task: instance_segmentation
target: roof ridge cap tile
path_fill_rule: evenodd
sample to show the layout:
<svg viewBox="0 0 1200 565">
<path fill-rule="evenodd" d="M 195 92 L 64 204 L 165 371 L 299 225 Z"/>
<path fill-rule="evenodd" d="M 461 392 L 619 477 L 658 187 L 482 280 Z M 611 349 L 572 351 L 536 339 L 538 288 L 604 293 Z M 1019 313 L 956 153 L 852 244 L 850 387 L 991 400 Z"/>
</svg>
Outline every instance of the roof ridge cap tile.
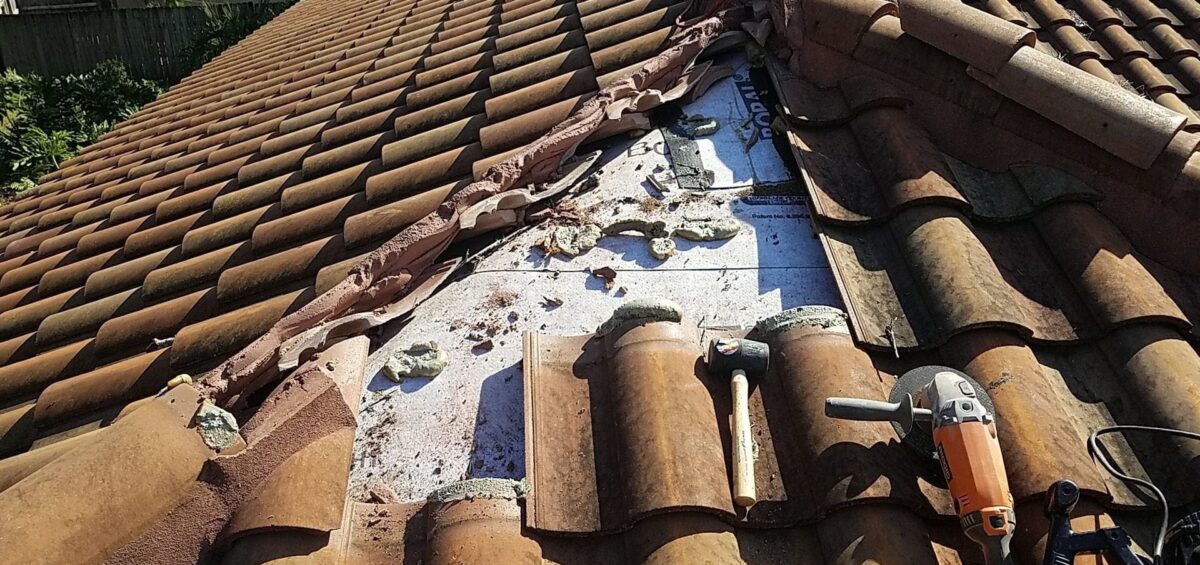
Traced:
<svg viewBox="0 0 1200 565">
<path fill-rule="evenodd" d="M 876 20 L 886 15 L 897 15 L 897 6 L 893 3 L 882 0 L 803 0 L 800 16 L 803 22 L 804 29 L 812 40 L 826 45 L 844 53 L 852 53 L 857 46 L 861 38 Z"/>
<path fill-rule="evenodd" d="M 1120 87 L 1030 47 L 1021 47 L 994 75 L 969 66 L 966 73 L 997 92 L 1089 141 L 1113 155 L 1142 169 L 1148 169 L 1187 122 L 1183 115 L 1133 94 Z"/>
<path fill-rule="evenodd" d="M 901 0 L 899 8 L 901 27 L 905 32 L 930 45 L 990 74 L 996 74 L 1021 46 L 1035 46 L 1036 39 L 1033 31 L 1009 22 L 956 0 Z"/>
</svg>

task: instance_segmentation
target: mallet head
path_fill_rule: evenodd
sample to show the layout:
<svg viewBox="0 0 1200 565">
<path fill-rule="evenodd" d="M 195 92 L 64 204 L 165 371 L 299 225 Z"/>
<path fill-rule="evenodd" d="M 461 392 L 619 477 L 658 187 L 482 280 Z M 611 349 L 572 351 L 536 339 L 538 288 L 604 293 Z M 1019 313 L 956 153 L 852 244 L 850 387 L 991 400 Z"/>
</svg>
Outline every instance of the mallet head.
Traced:
<svg viewBox="0 0 1200 565">
<path fill-rule="evenodd" d="M 769 363 L 769 346 L 765 343 L 746 339 L 728 338 L 719 338 L 711 341 L 708 358 L 708 365 L 710 372 L 720 375 L 729 376 L 736 370 L 741 370 L 750 378 L 757 378 L 766 373 Z"/>
</svg>

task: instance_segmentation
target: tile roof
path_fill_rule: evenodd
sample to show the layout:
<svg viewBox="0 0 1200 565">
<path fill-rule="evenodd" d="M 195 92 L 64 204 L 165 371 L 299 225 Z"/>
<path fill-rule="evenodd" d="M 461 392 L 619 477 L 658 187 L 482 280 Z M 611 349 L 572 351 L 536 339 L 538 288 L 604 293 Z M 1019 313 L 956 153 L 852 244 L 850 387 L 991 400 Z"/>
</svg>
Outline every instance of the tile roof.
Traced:
<svg viewBox="0 0 1200 565">
<path fill-rule="evenodd" d="M 1146 503 L 1090 464 L 1082 440 L 1090 429 L 1115 421 L 1200 429 L 1200 363 L 1193 337 L 1199 160 L 1180 92 L 1154 86 L 1154 73 L 1187 74 L 1186 49 L 1161 62 L 1126 45 L 1112 55 L 1129 30 L 1169 37 L 1148 5 L 1134 9 L 1137 25 L 1111 24 L 1099 6 L 1084 13 L 1114 62 L 1104 68 L 1145 85 L 1157 105 L 1116 85 L 1080 50 L 1061 62 L 1026 28 L 954 0 L 775 0 L 766 7 L 776 33 L 768 44 L 787 137 L 808 186 L 815 226 L 848 308 L 848 325 L 801 323 L 758 333 L 775 345 L 776 367 L 754 392 L 763 503 L 747 514 L 735 513 L 727 492 L 725 388 L 703 372 L 701 334 L 692 323 L 650 323 L 602 337 L 529 336 L 525 366 L 528 495 L 442 497 L 426 503 L 363 505 L 343 498 L 367 343 L 362 336 L 324 343 L 406 312 L 451 270 L 433 262 L 450 241 L 487 223 L 474 206 L 501 212 L 518 179 L 543 178 L 582 140 L 638 126 L 617 116 L 644 110 L 704 80 L 686 66 L 715 35 L 713 25 L 672 33 L 684 6 L 654 0 L 369 2 L 351 6 L 329 0 L 305 0 L 168 92 L 47 178 L 29 197 L 0 207 L 0 402 L 0 450 L 0 542 L 23 559 L 155 562 L 218 553 L 233 562 L 311 555 L 428 562 L 781 560 L 975 562 L 978 554 L 957 528 L 935 471 L 898 446 L 891 426 L 841 423 L 822 416 L 821 401 L 830 394 L 882 398 L 895 376 L 912 366 L 940 363 L 960 368 L 987 387 L 994 400 L 1018 513 L 1017 558 L 1035 562 L 1046 531 L 1041 498 L 1049 482 L 1069 476 L 1085 489 L 1076 528 L 1138 518 Z M 1122 466 L 1143 470 L 1165 486 L 1175 503 L 1194 502 L 1195 451 L 1133 439 L 1113 446 Z M 252 413 L 228 453 L 220 454 L 186 429 L 205 397 Z M 175 375 L 218 366 L 202 379 L 146 400 Z M 287 376 L 255 412 L 249 391 Z M 1044 36 L 1057 16 L 1045 5 L 1032 18 Z"/>
<path fill-rule="evenodd" d="M 27 197 L 0 207 L 0 431 L 0 455 L 17 454 L 57 433 L 90 425 L 128 403 L 158 391 L 174 374 L 205 372 L 268 330 L 274 323 L 332 286 L 361 258 L 482 174 L 488 166 L 557 125 L 599 90 L 663 51 L 686 3 L 663 0 L 374 1 L 351 4 L 321 0 L 305 0 L 203 67 L 47 176 Z"/>
<path fill-rule="evenodd" d="M 507 551 L 553 561 L 623 563 L 688 561 L 703 555 L 719 562 L 775 563 L 782 560 L 818 563 L 886 562 L 899 556 L 920 563 L 977 563 L 982 556 L 956 525 L 954 508 L 935 461 L 917 458 L 888 423 L 841 422 L 824 416 L 824 399 L 833 395 L 885 400 L 896 376 L 917 365 L 944 364 L 959 367 L 979 379 L 994 399 L 1020 528 L 1013 545 L 1017 563 L 1040 563 L 1046 530 L 1042 498 L 1049 483 L 1068 476 L 1089 495 L 1076 512 L 1074 527 L 1088 530 L 1114 522 L 1105 509 L 1145 510 L 1144 502 L 1091 464 L 1082 443 L 1090 428 L 1116 420 L 1130 422 L 1146 417 L 1118 391 L 1129 370 L 1097 344 L 1049 348 L 1028 345 L 1012 332 L 990 328 L 962 334 L 940 351 L 893 356 L 891 351 L 868 351 L 856 344 L 845 321 L 827 307 L 802 308 L 781 325 L 776 318 L 749 331 L 700 330 L 694 322 L 638 321 L 607 333 L 565 337 L 526 333 L 525 354 L 527 492 L 523 506 L 494 500 L 452 510 L 433 497 L 424 507 L 427 533 L 404 546 L 423 555 L 479 555 L 471 536 L 442 533 L 459 527 Z M 752 386 L 750 412 L 757 452 L 755 465 L 758 502 L 747 512 L 734 507 L 729 492 L 729 391 L 727 381 L 706 371 L 703 359 L 707 339 L 748 333 L 772 346 L 772 368 Z M 1146 469 L 1181 504 L 1193 496 L 1187 473 L 1174 468 L 1158 444 L 1117 445 L 1123 467 Z"/>
<path fill-rule="evenodd" d="M 770 4 L 776 37 L 772 49 L 784 62 L 769 62 L 791 147 L 804 174 L 814 221 L 848 310 L 848 325 L 810 321 L 754 334 L 773 343 L 774 369 L 755 389 L 751 410 L 759 452 L 755 468 L 761 501 L 746 514 L 733 507 L 729 491 L 728 393 L 724 384 L 703 370 L 703 342 L 723 332 L 670 322 L 645 323 L 605 336 L 527 336 L 525 366 L 528 488 L 519 530 L 511 505 L 485 502 L 472 509 L 471 527 L 509 540 L 509 547 L 549 561 L 582 554 L 607 562 L 690 561 L 703 555 L 731 561 L 766 562 L 781 555 L 824 563 L 888 562 L 901 555 L 919 562 L 978 562 L 978 553 L 951 521 L 954 512 L 936 472 L 902 448 L 891 426 L 840 422 L 824 417 L 822 403 L 828 395 L 884 399 L 895 376 L 916 365 L 943 364 L 968 372 L 990 392 L 997 410 L 1000 438 L 1017 507 L 1016 561 L 1039 562 L 1047 535 L 1043 497 L 1051 482 L 1071 477 L 1086 493 L 1074 525 L 1082 530 L 1150 515 L 1146 502 L 1092 464 L 1083 441 L 1092 430 L 1115 423 L 1200 429 L 1200 358 L 1195 347 L 1195 263 L 1183 258 L 1178 240 L 1195 229 L 1192 186 L 1197 138 L 1165 96 L 1153 103 L 1042 52 L 1032 33 L 954 0 L 876 1 L 805 0 Z M 1129 439 L 1113 445 L 1123 468 L 1139 469 L 1164 487 L 1175 506 L 1195 505 L 1196 447 Z M 438 539 L 439 506 L 433 502 L 425 551 L 477 552 L 470 538 Z"/>
<path fill-rule="evenodd" d="M 647 125 L 643 112 L 703 86 L 708 66 L 691 64 L 716 33 L 715 18 L 678 25 L 689 4 L 657 0 L 373 1 L 351 5 L 330 0 L 304 0 L 196 72 L 44 178 L 21 199 L 0 206 L 0 539 L 6 557 L 29 562 L 182 562 L 250 559 L 277 538 L 314 548 L 328 543 L 346 515 L 345 493 L 368 343 L 362 331 L 407 313 L 450 274 L 457 262 L 435 262 L 454 236 L 504 226 L 504 212 L 547 196 L 534 194 L 579 144 Z M 233 418 L 242 423 L 228 444 L 216 447 L 207 433 L 227 432 Z"/>
<path fill-rule="evenodd" d="M 992 0 L 978 3 L 977 7 L 1005 20 L 1034 30 L 1040 49 L 1107 81 L 1116 83 L 1187 117 L 1189 129 L 1200 128 L 1196 113 L 1200 106 L 1200 45 L 1197 41 L 1200 11 L 1194 3 L 1183 1 L 1130 0 L 1121 2 L 1086 0 L 1059 3 L 1049 0 L 1010 2 L 1006 0 Z"/>
</svg>

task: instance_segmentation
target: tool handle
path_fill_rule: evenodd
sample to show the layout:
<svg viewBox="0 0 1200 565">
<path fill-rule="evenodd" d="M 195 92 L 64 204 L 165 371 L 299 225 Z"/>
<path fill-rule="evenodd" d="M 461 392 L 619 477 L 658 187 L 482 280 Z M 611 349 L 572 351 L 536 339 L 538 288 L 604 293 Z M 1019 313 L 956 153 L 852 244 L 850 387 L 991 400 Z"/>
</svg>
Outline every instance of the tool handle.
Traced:
<svg viewBox="0 0 1200 565">
<path fill-rule="evenodd" d="M 892 421 L 900 419 L 904 412 L 902 404 L 855 398 L 831 397 L 826 399 L 825 408 L 826 416 L 839 419 L 862 421 Z"/>
<path fill-rule="evenodd" d="M 733 463 L 733 486 L 734 502 L 741 507 L 750 508 L 756 501 L 753 452 L 748 404 L 749 390 L 748 380 L 744 371 L 736 370 L 732 373 L 731 386 L 733 404 L 732 417 Z"/>
</svg>

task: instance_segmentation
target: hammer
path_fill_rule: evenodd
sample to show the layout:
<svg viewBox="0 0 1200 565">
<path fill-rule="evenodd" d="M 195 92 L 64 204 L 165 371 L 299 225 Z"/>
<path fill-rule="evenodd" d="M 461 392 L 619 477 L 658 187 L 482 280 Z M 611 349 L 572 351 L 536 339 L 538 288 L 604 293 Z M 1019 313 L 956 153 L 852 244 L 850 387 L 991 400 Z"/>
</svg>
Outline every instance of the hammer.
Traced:
<svg viewBox="0 0 1200 565">
<path fill-rule="evenodd" d="M 753 447 L 751 435 L 748 405 L 749 389 L 748 375 L 758 378 L 767 371 L 769 360 L 769 346 L 765 343 L 745 339 L 719 338 L 711 341 L 707 364 L 712 374 L 731 375 L 732 406 L 733 484 L 734 503 L 747 509 L 756 502 L 756 497 L 753 464 Z"/>
</svg>

